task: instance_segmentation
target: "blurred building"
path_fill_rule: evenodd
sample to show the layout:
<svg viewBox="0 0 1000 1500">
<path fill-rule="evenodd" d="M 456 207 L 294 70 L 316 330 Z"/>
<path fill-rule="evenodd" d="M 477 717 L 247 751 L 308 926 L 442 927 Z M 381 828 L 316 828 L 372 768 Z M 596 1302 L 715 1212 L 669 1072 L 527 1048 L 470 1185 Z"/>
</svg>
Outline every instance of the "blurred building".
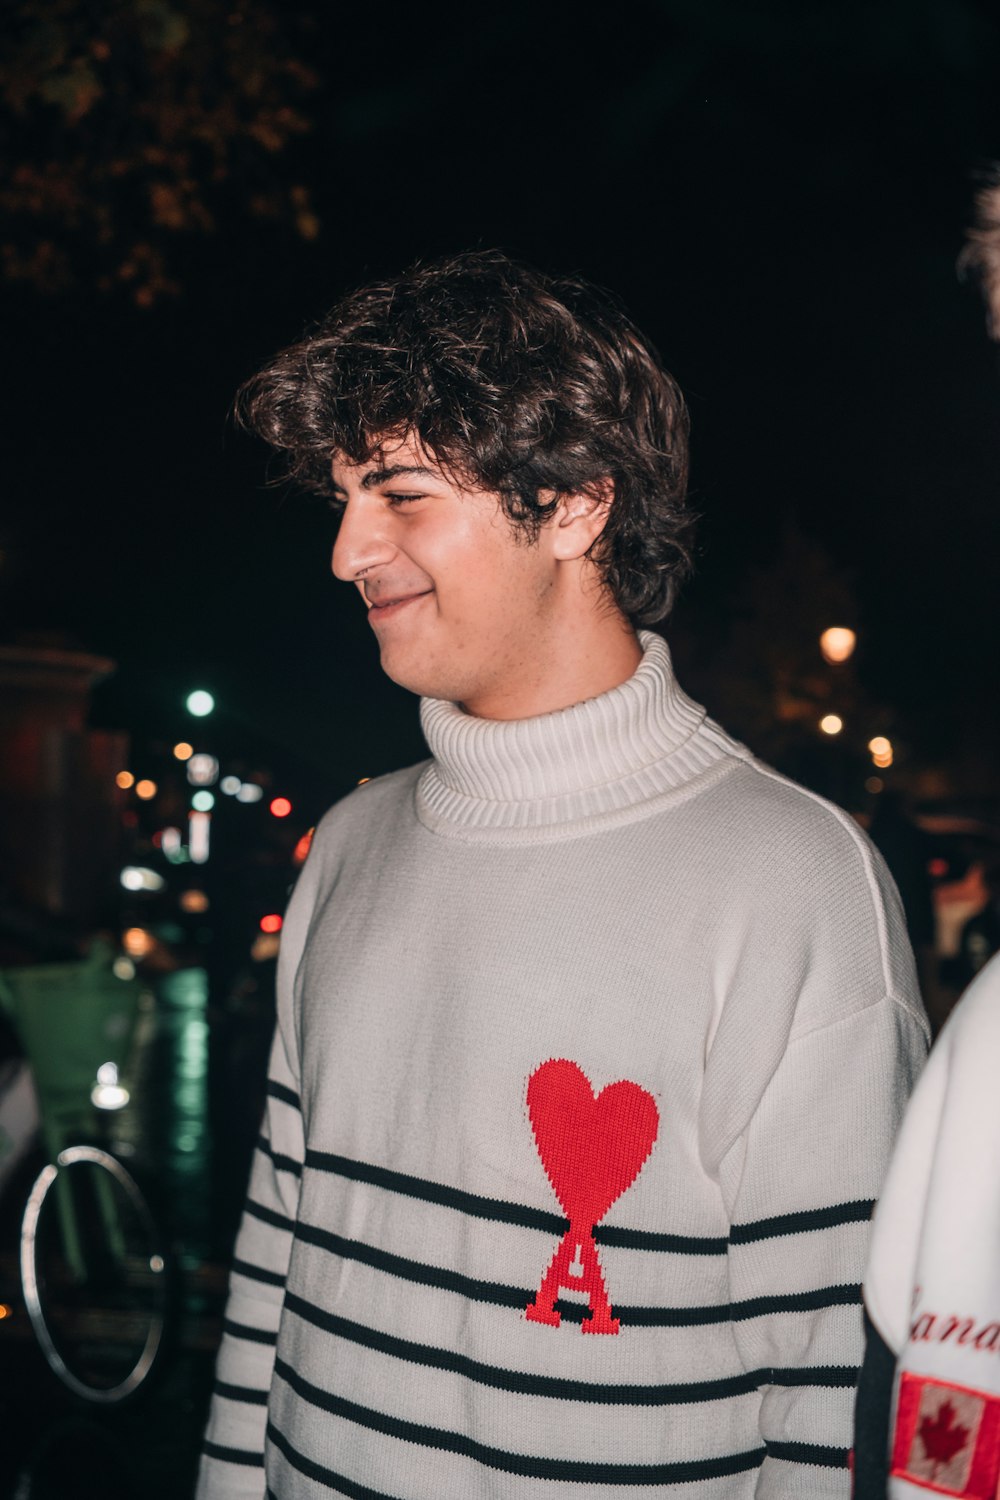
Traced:
<svg viewBox="0 0 1000 1500">
<path fill-rule="evenodd" d="M 60 916 L 85 926 L 99 921 L 115 894 L 120 860 L 121 819 L 115 775 L 127 761 L 128 737 L 121 733 L 86 727 L 91 689 L 115 670 L 114 662 L 76 649 L 17 644 L 0 646 L 0 891 L 5 905 Z"/>
</svg>

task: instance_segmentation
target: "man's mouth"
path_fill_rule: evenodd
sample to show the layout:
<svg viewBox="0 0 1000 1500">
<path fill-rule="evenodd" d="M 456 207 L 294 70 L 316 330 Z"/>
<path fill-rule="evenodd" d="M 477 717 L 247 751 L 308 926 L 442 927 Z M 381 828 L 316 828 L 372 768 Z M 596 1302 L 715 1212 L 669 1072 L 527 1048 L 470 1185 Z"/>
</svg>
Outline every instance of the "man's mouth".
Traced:
<svg viewBox="0 0 1000 1500">
<path fill-rule="evenodd" d="M 433 590 L 429 589 L 378 600 L 370 603 L 368 609 L 369 622 L 374 626 L 383 623 L 402 611 L 408 606 L 429 595 Z"/>
</svg>

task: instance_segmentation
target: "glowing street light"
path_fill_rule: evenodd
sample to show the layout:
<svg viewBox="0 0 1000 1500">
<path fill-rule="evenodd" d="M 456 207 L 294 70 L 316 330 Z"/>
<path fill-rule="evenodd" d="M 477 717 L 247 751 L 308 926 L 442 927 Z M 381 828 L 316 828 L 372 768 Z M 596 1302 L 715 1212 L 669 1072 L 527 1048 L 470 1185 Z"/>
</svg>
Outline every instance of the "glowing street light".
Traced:
<svg viewBox="0 0 1000 1500">
<path fill-rule="evenodd" d="M 832 626 L 823 631 L 819 639 L 820 648 L 824 659 L 831 664 L 841 664 L 847 661 L 854 652 L 857 638 L 854 630 L 843 626 Z"/>
<path fill-rule="evenodd" d="M 127 771 L 121 771 L 116 776 L 115 780 L 118 787 L 123 790 L 129 790 L 135 783 L 135 778 L 133 774 Z"/>
<path fill-rule="evenodd" d="M 843 728 L 843 721 L 840 716 L 833 714 L 828 714 L 821 719 L 819 725 L 820 730 L 825 734 L 830 736 L 834 736 L 840 733 Z"/>
<path fill-rule="evenodd" d="M 186 761 L 190 759 L 194 752 L 193 747 L 189 742 L 181 741 L 176 744 L 173 748 L 173 756 L 180 761 Z"/>
<path fill-rule="evenodd" d="M 280 818 L 287 817 L 292 811 L 292 804 L 287 798 L 281 797 L 277 797 L 271 801 L 269 809 L 273 816 Z"/>
<path fill-rule="evenodd" d="M 123 888 L 131 892 L 146 891 L 158 891 L 163 889 L 165 883 L 163 877 L 157 872 L 149 868 L 136 866 L 126 866 L 120 873 L 120 882 Z"/>
<path fill-rule="evenodd" d="M 192 807 L 199 812 L 209 812 L 215 806 L 215 799 L 213 793 L 207 790 L 203 789 L 194 793 L 192 800 Z"/>
<path fill-rule="evenodd" d="M 196 717 L 204 717 L 212 713 L 215 707 L 215 701 L 213 695 L 206 690 L 198 689 L 188 695 L 186 701 L 186 707 L 189 713 Z"/>
<path fill-rule="evenodd" d="M 219 762 L 215 756 L 202 752 L 189 757 L 187 764 L 187 779 L 191 785 L 208 786 L 214 783 L 219 773 Z"/>
<path fill-rule="evenodd" d="M 875 736 L 869 741 L 868 748 L 871 754 L 874 765 L 880 769 L 886 769 L 892 766 L 894 756 L 893 747 L 890 740 L 884 736 Z"/>
<path fill-rule="evenodd" d="M 133 959 L 144 959 L 152 952 L 154 945 L 154 939 L 149 931 L 140 927 L 132 927 L 125 931 L 122 938 L 122 945 L 127 955 Z"/>
<path fill-rule="evenodd" d="M 142 800 L 150 801 L 157 795 L 158 788 L 156 783 L 149 779 L 143 779 L 138 782 L 135 787 L 135 794 Z"/>
<path fill-rule="evenodd" d="M 195 809 L 189 815 L 189 853 L 191 861 L 196 864 L 205 864 L 209 858 L 211 814 L 209 811 Z"/>
</svg>

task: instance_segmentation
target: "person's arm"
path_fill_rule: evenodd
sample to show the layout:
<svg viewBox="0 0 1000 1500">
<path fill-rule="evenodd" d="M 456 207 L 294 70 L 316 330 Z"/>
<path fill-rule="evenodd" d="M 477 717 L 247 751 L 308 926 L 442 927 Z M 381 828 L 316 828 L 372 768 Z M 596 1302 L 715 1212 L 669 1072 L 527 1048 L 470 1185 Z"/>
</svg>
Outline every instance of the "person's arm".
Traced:
<svg viewBox="0 0 1000 1500">
<path fill-rule="evenodd" d="M 269 1065 L 266 1109 L 252 1167 L 246 1203 L 235 1249 L 214 1387 L 195 1500 L 264 1500 L 264 1447 L 267 1407 L 299 1195 L 304 1150 L 294 1005 L 294 982 L 315 900 L 318 857 L 314 849 L 300 877 L 284 922 L 277 980 L 277 1022 Z"/>
<path fill-rule="evenodd" d="M 896 1364 L 896 1357 L 866 1313 L 864 1318 L 865 1350 L 857 1392 L 853 1476 L 853 1500 L 886 1500 L 888 1481 L 889 1432 Z"/>
<path fill-rule="evenodd" d="M 862 1357 L 861 1283 L 865 1265 L 870 1219 L 904 1103 L 925 1055 L 924 1031 L 911 1009 L 891 997 L 790 1041 L 748 1125 L 721 1165 L 720 1180 L 731 1210 L 729 1266 L 735 1337 L 745 1369 L 761 1373 L 760 1437 L 766 1453 L 756 1489 L 758 1500 L 845 1500 L 850 1491 L 849 1461 L 855 1388 Z"/>
</svg>

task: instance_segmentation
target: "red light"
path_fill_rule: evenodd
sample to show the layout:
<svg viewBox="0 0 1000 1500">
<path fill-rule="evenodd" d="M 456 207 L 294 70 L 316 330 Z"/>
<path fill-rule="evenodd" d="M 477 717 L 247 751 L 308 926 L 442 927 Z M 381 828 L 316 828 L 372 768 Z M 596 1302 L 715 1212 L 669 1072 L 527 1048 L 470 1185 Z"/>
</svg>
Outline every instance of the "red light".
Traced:
<svg viewBox="0 0 1000 1500">
<path fill-rule="evenodd" d="M 272 800 L 270 804 L 270 812 L 276 817 L 282 818 L 288 816 L 292 810 L 292 804 L 287 798 L 279 797 Z"/>
<path fill-rule="evenodd" d="M 949 868 L 948 861 L 940 857 L 935 857 L 930 860 L 928 864 L 928 871 L 931 876 L 935 878 L 941 878 L 948 874 Z"/>
<path fill-rule="evenodd" d="M 283 925 L 283 919 L 281 915 L 277 914 L 268 914 L 261 918 L 260 923 L 260 928 L 264 933 L 273 934 L 279 932 Z"/>
<path fill-rule="evenodd" d="M 300 838 L 296 845 L 293 855 L 293 860 L 295 864 L 301 865 L 307 857 L 310 849 L 315 829 L 312 828 Z"/>
</svg>

